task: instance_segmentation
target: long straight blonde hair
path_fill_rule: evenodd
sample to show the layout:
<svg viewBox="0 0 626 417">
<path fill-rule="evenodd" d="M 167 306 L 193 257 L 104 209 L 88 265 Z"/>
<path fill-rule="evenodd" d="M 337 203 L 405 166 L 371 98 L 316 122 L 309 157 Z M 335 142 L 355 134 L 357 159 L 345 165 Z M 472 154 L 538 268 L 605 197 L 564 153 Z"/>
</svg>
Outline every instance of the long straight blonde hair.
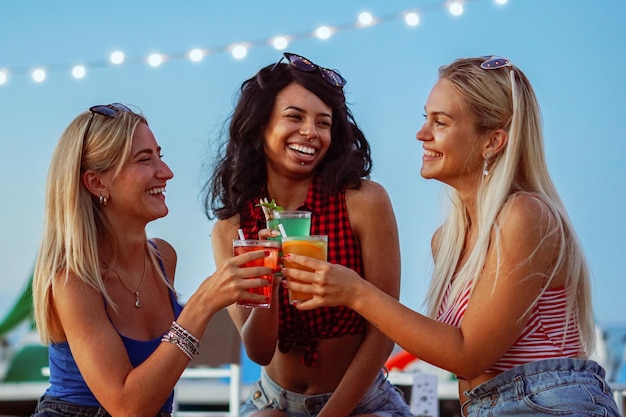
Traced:
<svg viewBox="0 0 626 417">
<path fill-rule="evenodd" d="M 97 196 L 92 195 L 83 184 L 82 175 L 87 169 L 102 173 L 111 170 L 116 176 L 130 155 L 133 135 L 138 124 L 148 122 L 141 114 L 130 112 L 121 112 L 112 118 L 85 111 L 77 116 L 63 132 L 53 154 L 47 178 L 44 223 L 41 242 L 34 270 L 33 289 L 34 315 L 40 337 L 44 343 L 52 342 L 51 327 L 53 323 L 52 294 L 51 289 L 54 278 L 60 273 L 66 276 L 73 271 L 84 283 L 100 292 L 105 301 L 117 309 L 107 292 L 102 278 L 99 245 L 104 243 L 111 246 L 114 258 L 116 243 L 108 225 Z M 153 263 L 156 261 L 155 250 L 145 241 Z"/>
<path fill-rule="evenodd" d="M 483 69 L 479 66 L 486 58 L 460 59 L 439 69 L 439 78 L 449 80 L 461 95 L 464 107 L 476 120 L 475 131 L 480 135 L 500 129 L 508 131 L 508 140 L 503 151 L 496 156 L 489 169 L 489 175 L 482 180 L 477 195 L 477 241 L 466 263 L 455 275 L 455 271 L 461 256 L 469 223 L 466 209 L 455 189 L 450 190 L 450 213 L 441 228 L 434 246 L 434 271 L 427 299 L 429 315 L 435 318 L 443 302 L 446 290 L 451 285 L 448 300 L 453 300 L 469 285 L 475 286 L 486 259 L 487 251 L 491 244 L 498 253 L 499 227 L 497 217 L 506 201 L 516 193 L 528 193 L 540 199 L 550 211 L 555 224 L 551 224 L 549 233 L 557 233 L 560 241 L 556 262 L 551 270 L 546 272 L 546 289 L 557 272 L 564 270 L 566 274 L 568 326 L 570 319 L 577 317 L 583 354 L 588 355 L 593 351 L 595 342 L 594 318 L 591 302 L 590 274 L 583 250 L 564 206 L 548 171 L 544 151 L 541 114 L 534 90 L 524 73 L 513 65 L 495 69 Z M 493 231 L 496 241 L 489 240 Z"/>
</svg>

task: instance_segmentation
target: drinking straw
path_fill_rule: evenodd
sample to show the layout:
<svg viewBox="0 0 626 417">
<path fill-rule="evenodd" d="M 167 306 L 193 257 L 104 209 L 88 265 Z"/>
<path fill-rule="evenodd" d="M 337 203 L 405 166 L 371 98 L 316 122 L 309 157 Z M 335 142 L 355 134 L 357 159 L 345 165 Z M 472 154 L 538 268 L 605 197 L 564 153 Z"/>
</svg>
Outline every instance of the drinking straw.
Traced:
<svg viewBox="0 0 626 417">
<path fill-rule="evenodd" d="M 286 231 L 285 230 L 283 224 L 278 224 L 279 229 L 282 236 L 283 237 L 287 237 Z"/>
<path fill-rule="evenodd" d="M 245 240 L 245 236 L 242 229 L 238 229 L 238 233 L 240 240 Z"/>
</svg>

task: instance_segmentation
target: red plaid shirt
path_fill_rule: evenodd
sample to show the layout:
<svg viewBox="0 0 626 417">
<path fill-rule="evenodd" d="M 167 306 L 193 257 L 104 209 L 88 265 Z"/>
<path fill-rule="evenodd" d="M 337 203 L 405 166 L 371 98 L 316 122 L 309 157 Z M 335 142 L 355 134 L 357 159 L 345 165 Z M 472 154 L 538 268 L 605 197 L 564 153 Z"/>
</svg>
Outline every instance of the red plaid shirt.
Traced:
<svg viewBox="0 0 626 417">
<path fill-rule="evenodd" d="M 302 351 L 304 364 L 311 366 L 317 357 L 317 345 L 319 339 L 333 338 L 366 332 L 366 321 L 357 313 L 346 307 L 325 307 L 307 311 L 300 311 L 289 304 L 288 293 L 286 287 L 280 286 L 279 340 L 278 345 L 280 351 L 286 353 L 293 348 Z M 312 211 L 311 235 L 328 235 L 328 262 L 336 264 L 340 264 L 352 269 L 363 277 L 363 264 L 360 245 L 351 228 L 346 207 L 345 192 L 330 195 L 322 191 L 315 180 L 308 192 L 305 202 L 298 209 Z M 260 207 L 255 207 L 261 197 L 267 197 L 264 192 L 253 201 L 249 201 L 241 214 L 241 226 L 246 236 L 258 236 L 258 231 L 266 226 L 266 220 Z"/>
</svg>

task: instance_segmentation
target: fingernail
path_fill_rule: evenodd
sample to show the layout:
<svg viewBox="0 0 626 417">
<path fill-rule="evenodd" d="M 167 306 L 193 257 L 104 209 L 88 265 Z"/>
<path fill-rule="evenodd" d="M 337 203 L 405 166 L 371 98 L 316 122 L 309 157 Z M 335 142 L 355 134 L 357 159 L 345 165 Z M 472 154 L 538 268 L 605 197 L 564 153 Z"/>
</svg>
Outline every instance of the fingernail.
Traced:
<svg viewBox="0 0 626 417">
<path fill-rule="evenodd" d="M 269 256 L 270 256 L 271 252 L 267 250 L 265 250 L 264 253 L 266 257 Z"/>
<path fill-rule="evenodd" d="M 291 254 L 284 254 L 283 259 L 289 259 L 291 258 Z"/>
</svg>

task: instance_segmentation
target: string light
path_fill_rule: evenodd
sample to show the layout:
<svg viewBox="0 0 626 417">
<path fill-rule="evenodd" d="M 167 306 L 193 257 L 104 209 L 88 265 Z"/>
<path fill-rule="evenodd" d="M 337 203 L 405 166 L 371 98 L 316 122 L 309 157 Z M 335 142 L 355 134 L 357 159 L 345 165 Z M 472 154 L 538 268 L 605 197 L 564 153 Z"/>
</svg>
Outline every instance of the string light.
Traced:
<svg viewBox="0 0 626 417">
<path fill-rule="evenodd" d="M 464 11 L 463 3 L 459 1 L 452 1 L 447 6 L 450 13 L 454 16 L 460 16 Z"/>
<path fill-rule="evenodd" d="M 205 52 L 201 49 L 200 48 L 196 48 L 191 50 L 188 54 L 188 58 L 193 62 L 199 62 L 203 60 L 205 56 Z"/>
<path fill-rule="evenodd" d="M 415 26 L 419 25 L 420 19 L 419 15 L 415 12 L 409 12 L 405 14 L 404 19 L 406 24 L 410 26 Z"/>
<path fill-rule="evenodd" d="M 250 49 L 255 47 L 270 46 L 277 50 L 285 50 L 291 42 L 302 39 L 313 38 L 325 40 L 342 31 L 371 27 L 386 22 L 401 20 L 408 26 L 413 27 L 418 26 L 423 16 L 427 13 L 444 9 L 454 16 L 459 16 L 463 14 L 466 3 L 480 0 L 445 0 L 439 4 L 416 10 L 406 10 L 399 13 L 376 17 L 367 11 L 359 14 L 356 22 L 350 24 L 333 26 L 322 26 L 310 32 L 306 33 L 277 36 L 266 40 L 251 42 L 241 42 L 215 48 L 195 48 L 186 52 L 181 52 L 168 55 L 157 53 L 150 54 L 144 59 L 133 57 L 128 59 L 122 51 L 116 51 L 110 54 L 108 60 L 97 60 L 80 64 L 63 64 L 52 67 L 39 66 L 33 69 L 21 67 L 0 67 L 0 86 L 7 84 L 13 75 L 28 74 L 37 83 L 42 83 L 47 79 L 48 73 L 64 71 L 70 71 L 74 79 L 81 79 L 87 76 L 88 70 L 99 67 L 116 66 L 124 64 L 145 63 L 152 67 L 158 67 L 168 61 L 185 58 L 192 62 L 201 62 L 206 56 L 225 52 L 231 54 L 233 58 L 240 60 L 246 57 Z M 495 4 L 501 6 L 507 4 L 509 0 L 491 0 Z"/>
<path fill-rule="evenodd" d="M 43 82 L 46 78 L 46 71 L 42 68 L 38 68 L 34 70 L 33 69 L 32 76 L 33 80 L 38 83 Z"/>
<path fill-rule="evenodd" d="M 371 13 L 367 12 L 363 12 L 358 16 L 358 20 L 361 27 L 369 26 L 375 23 L 374 19 Z"/>
<path fill-rule="evenodd" d="M 123 52 L 119 51 L 114 51 L 110 56 L 110 62 L 115 65 L 119 65 L 123 63 L 125 59 L 125 56 Z"/>
<path fill-rule="evenodd" d="M 288 38 L 284 36 L 280 36 L 273 38 L 272 45 L 275 49 L 279 50 L 282 50 L 286 49 L 289 43 L 289 38 Z"/>
<path fill-rule="evenodd" d="M 232 56 L 236 59 L 244 59 L 248 52 L 248 47 L 243 44 L 239 44 L 234 46 L 233 47 L 231 51 Z"/>
<path fill-rule="evenodd" d="M 151 54 L 148 58 L 147 63 L 152 67 L 156 67 L 160 66 L 163 62 L 163 56 L 155 53 L 156 54 Z"/>
<path fill-rule="evenodd" d="M 72 68 L 72 76 L 77 79 L 82 79 L 86 74 L 86 68 L 82 65 L 77 65 Z"/>
<path fill-rule="evenodd" d="M 315 32 L 316 37 L 322 40 L 326 40 L 330 38 L 331 37 L 333 32 L 331 28 L 326 26 L 321 26 L 323 27 L 318 28 Z"/>
</svg>

